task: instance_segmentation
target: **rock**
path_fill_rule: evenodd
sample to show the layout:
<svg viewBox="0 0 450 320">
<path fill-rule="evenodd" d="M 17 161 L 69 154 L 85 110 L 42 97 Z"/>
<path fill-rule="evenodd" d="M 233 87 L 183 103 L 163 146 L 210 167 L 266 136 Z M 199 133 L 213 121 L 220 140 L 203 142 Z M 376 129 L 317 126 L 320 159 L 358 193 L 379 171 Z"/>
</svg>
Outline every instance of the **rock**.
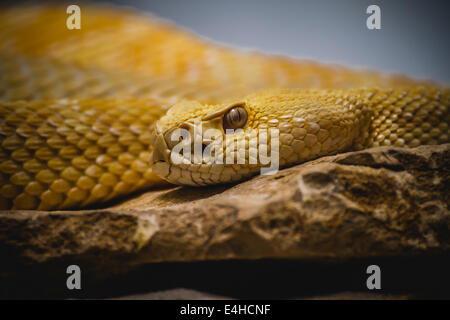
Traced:
<svg viewBox="0 0 450 320">
<path fill-rule="evenodd" d="M 131 295 L 112 298 L 114 300 L 219 300 L 230 299 L 232 298 L 219 296 L 194 290 L 182 288 L 175 288 L 177 289 L 165 290 L 141 294 Z"/>
<path fill-rule="evenodd" d="M 82 264 L 84 274 L 99 281 L 147 263 L 228 259 L 287 258 L 314 259 L 342 259 L 387 256 L 404 256 L 447 253 L 450 248 L 450 214 L 449 210 L 450 162 L 450 144 L 436 146 L 424 146 L 412 149 L 382 147 L 326 157 L 279 171 L 274 175 L 257 177 L 237 185 L 202 188 L 177 187 L 150 191 L 104 209 L 50 212 L 20 211 L 0 213 L 0 279 L 19 278 L 30 270 L 40 270 L 51 277 L 52 271 L 73 262 Z"/>
<path fill-rule="evenodd" d="M 141 294 L 111 298 L 114 300 L 216 300 L 233 299 L 229 297 L 224 297 L 189 289 L 177 288 L 176 289 L 166 290 Z M 340 292 L 336 294 L 295 298 L 301 300 L 406 300 L 410 298 L 405 295 L 386 295 L 374 293 L 358 292 Z"/>
</svg>

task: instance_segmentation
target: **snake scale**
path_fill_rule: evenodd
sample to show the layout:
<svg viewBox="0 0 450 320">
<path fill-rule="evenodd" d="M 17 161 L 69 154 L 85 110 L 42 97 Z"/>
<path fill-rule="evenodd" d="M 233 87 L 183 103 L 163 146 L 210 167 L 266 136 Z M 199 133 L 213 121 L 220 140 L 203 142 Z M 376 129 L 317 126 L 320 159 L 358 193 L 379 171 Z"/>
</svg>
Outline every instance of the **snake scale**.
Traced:
<svg viewBox="0 0 450 320">
<path fill-rule="evenodd" d="M 184 185 L 204 185 L 243 180 L 258 172 L 262 165 L 257 158 L 256 163 L 232 164 L 173 162 L 170 155 L 173 145 L 167 135 L 179 127 L 191 131 L 196 120 L 204 127 L 218 129 L 224 136 L 226 127 L 243 129 L 233 135 L 252 135 L 251 129 L 279 129 L 279 143 L 276 154 L 282 167 L 330 154 L 382 145 L 413 146 L 449 143 L 449 89 L 442 86 L 401 76 L 389 75 L 368 71 L 358 71 L 343 67 L 237 50 L 213 43 L 158 19 L 129 9 L 100 5 L 82 5 L 82 30 L 67 30 L 66 25 L 66 7 L 53 4 L 2 7 L 0 14 L 0 209 L 27 209 L 50 210 L 86 207 L 167 182 Z M 256 146 L 248 138 L 243 149 L 230 150 L 234 157 L 241 151 L 248 158 Z M 223 142 L 224 150 L 235 148 Z"/>
</svg>

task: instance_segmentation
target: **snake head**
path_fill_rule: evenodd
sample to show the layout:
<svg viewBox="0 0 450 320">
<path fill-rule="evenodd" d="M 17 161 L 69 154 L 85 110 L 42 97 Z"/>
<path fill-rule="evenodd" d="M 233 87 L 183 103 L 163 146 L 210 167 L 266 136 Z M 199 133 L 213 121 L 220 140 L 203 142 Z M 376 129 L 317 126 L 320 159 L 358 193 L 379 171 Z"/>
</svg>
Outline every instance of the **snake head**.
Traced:
<svg viewBox="0 0 450 320">
<path fill-rule="evenodd" d="M 193 101 L 183 101 L 176 104 L 157 122 L 153 135 L 153 171 L 161 177 L 174 184 L 190 185 L 194 186 L 232 182 L 241 180 L 253 174 L 259 170 L 258 155 L 251 150 L 257 151 L 258 139 L 256 114 L 249 101 L 244 99 L 222 104 L 203 104 Z"/>
<path fill-rule="evenodd" d="M 248 96 L 243 99 L 221 104 L 204 104 L 193 101 L 183 101 L 176 104 L 157 122 L 153 136 L 153 170 L 157 175 L 170 182 L 176 184 L 197 186 L 238 181 L 257 173 L 273 173 L 281 166 L 286 166 L 349 148 L 367 129 L 369 113 L 361 113 L 361 106 L 365 105 L 357 102 L 357 98 L 343 98 L 337 92 L 306 90 L 293 90 L 288 89 L 266 91 Z"/>
</svg>

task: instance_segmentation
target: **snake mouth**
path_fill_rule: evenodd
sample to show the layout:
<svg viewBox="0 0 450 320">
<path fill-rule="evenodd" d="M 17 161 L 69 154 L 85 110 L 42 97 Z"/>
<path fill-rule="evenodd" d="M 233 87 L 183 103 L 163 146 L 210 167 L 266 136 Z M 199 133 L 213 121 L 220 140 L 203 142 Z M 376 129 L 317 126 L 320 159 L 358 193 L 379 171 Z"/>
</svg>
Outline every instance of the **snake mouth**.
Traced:
<svg viewBox="0 0 450 320">
<path fill-rule="evenodd" d="M 229 183 L 239 181 L 249 175 L 253 175 L 253 171 L 248 169 L 242 169 L 239 165 L 233 164 L 197 163 L 190 161 L 181 154 L 179 154 L 170 148 L 167 139 L 168 134 L 170 130 L 162 132 L 155 130 L 152 135 L 153 145 L 153 150 L 151 159 L 152 165 L 152 171 L 161 178 L 171 183 L 179 185 L 198 186 L 203 186 L 207 185 Z M 202 141 L 201 148 L 202 154 L 210 143 Z M 175 161 L 180 159 L 180 164 Z"/>
</svg>

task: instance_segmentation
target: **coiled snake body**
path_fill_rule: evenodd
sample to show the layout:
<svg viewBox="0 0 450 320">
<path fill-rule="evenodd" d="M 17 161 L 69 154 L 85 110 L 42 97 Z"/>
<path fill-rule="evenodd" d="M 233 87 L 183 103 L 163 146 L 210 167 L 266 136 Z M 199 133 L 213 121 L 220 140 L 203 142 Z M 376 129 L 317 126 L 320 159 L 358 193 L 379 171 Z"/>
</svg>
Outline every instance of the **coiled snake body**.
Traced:
<svg viewBox="0 0 450 320">
<path fill-rule="evenodd" d="M 263 166 L 258 158 L 253 162 L 226 164 L 182 161 L 177 165 L 170 156 L 173 145 L 168 137 L 176 128 L 185 128 L 191 133 L 195 123 L 201 123 L 203 128 L 214 128 L 225 137 L 227 126 L 242 129 L 232 135 L 248 135 L 243 148 L 230 150 L 235 158 L 241 151 L 248 161 L 261 140 L 255 146 L 250 137 L 261 138 L 258 130 L 279 129 L 279 142 L 276 155 L 282 167 L 329 154 L 381 145 L 414 146 L 449 142 L 449 113 L 450 95 L 448 89 L 403 77 L 351 70 L 345 68 L 252 53 L 240 52 L 205 41 L 165 23 L 132 11 L 101 6 L 82 6 L 82 30 L 67 30 L 65 22 L 67 17 L 65 7 L 54 5 L 3 7 L 0 17 L 0 209 L 30 209 L 49 210 L 83 207 L 108 200 L 169 181 L 176 184 L 201 185 L 238 181 L 257 173 Z M 224 152 L 236 147 L 223 142 Z"/>
</svg>

